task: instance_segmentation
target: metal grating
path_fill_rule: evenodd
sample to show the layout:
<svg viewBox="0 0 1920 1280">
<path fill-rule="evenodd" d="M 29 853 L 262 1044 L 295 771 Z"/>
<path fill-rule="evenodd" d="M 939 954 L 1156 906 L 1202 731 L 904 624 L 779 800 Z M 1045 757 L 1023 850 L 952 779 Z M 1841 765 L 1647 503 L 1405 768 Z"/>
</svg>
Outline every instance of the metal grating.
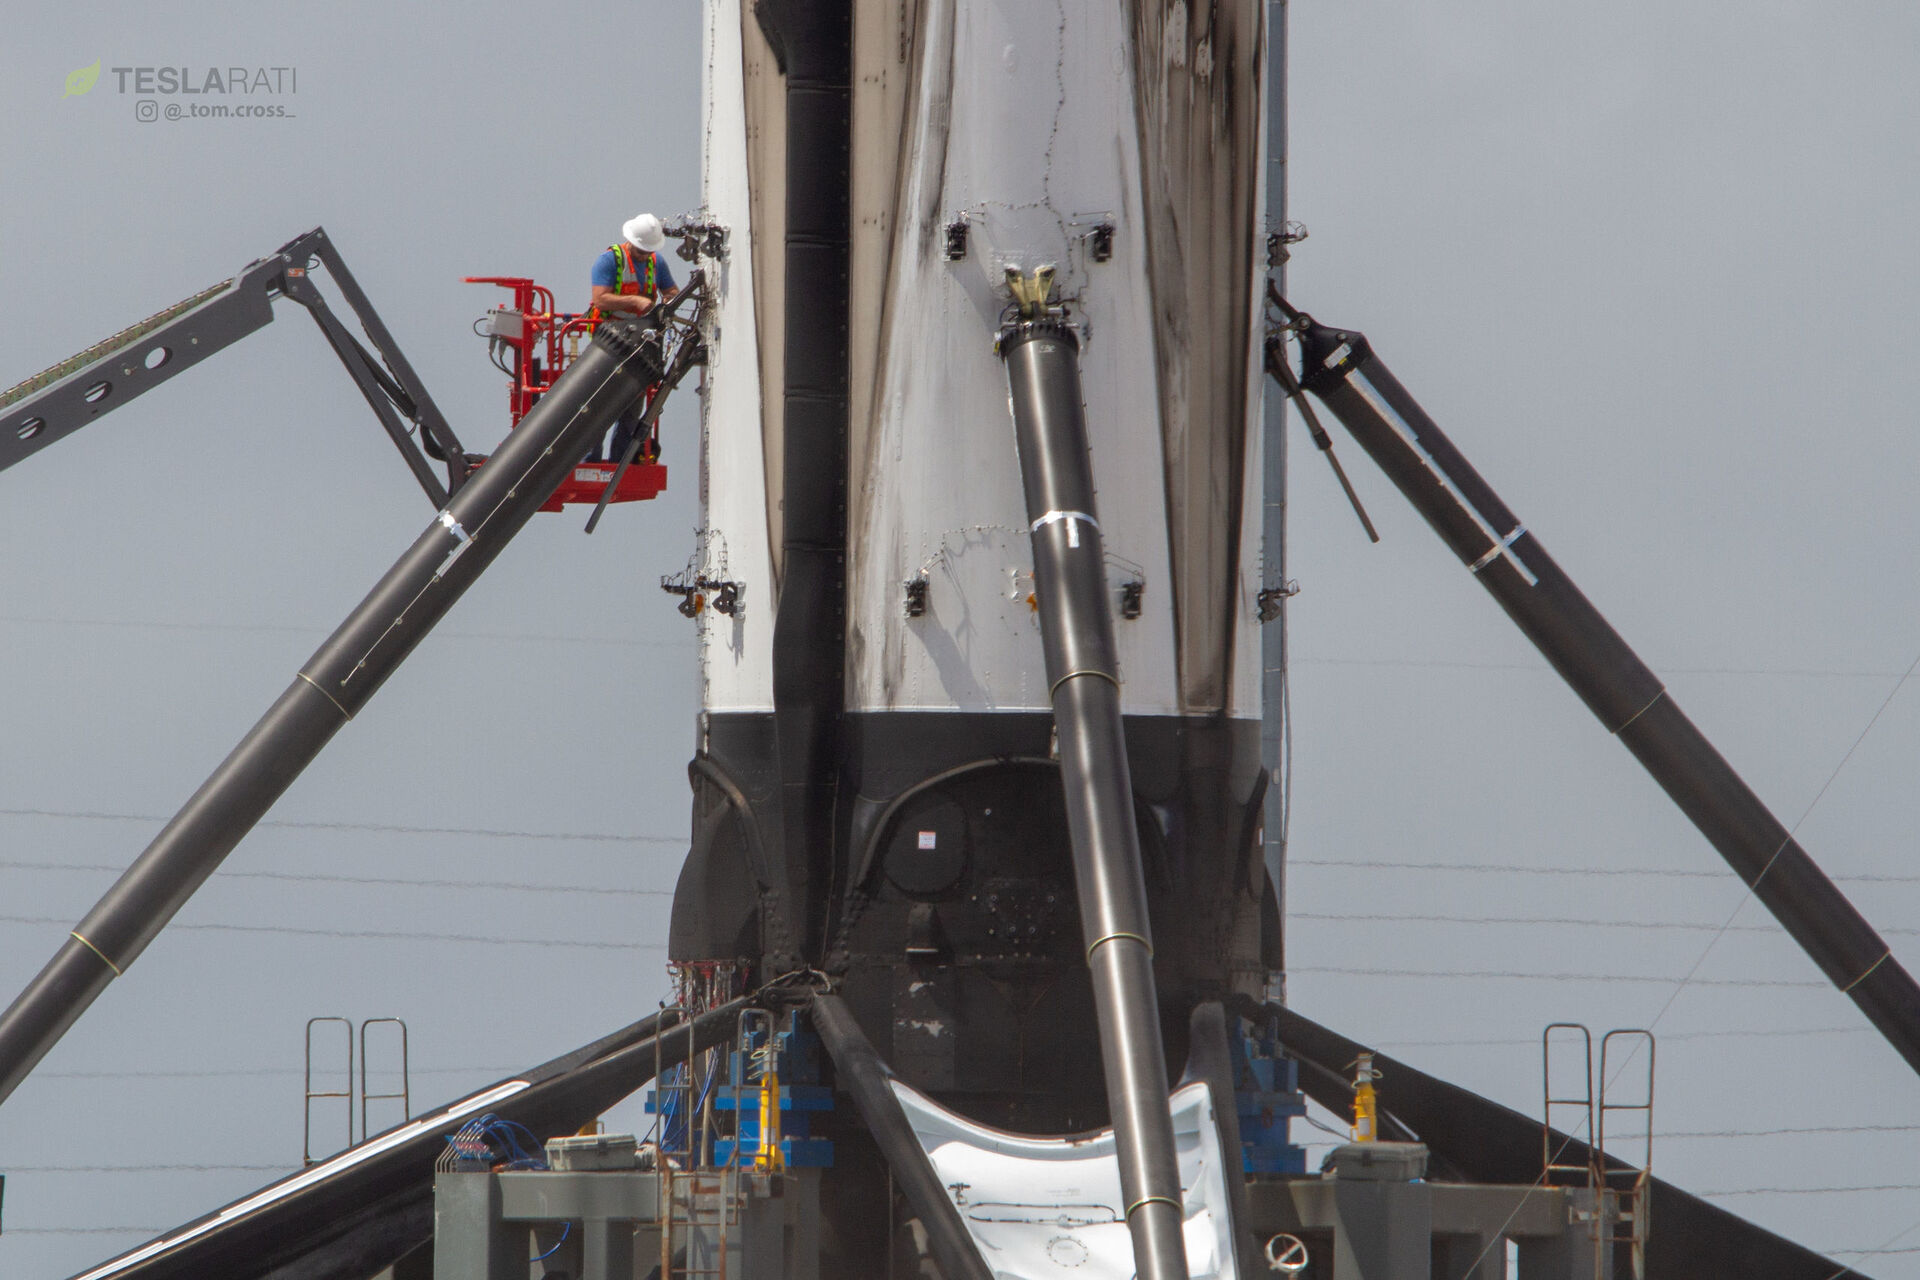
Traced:
<svg viewBox="0 0 1920 1280">
<path fill-rule="evenodd" d="M 133 343 L 144 336 L 231 288 L 235 281 L 228 278 L 133 325 L 87 348 L 75 355 L 17 384 L 0 395 L 0 411 Z"/>
</svg>

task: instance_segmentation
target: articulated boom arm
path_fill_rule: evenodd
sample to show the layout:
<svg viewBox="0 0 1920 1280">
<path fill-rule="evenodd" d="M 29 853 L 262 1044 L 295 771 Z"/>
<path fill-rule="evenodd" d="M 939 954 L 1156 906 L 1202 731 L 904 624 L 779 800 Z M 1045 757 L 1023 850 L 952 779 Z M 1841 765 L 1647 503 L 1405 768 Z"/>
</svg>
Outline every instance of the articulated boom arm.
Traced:
<svg viewBox="0 0 1920 1280">
<path fill-rule="evenodd" d="M 73 931 L 54 958 L 0 1016 L 0 1104 L 111 981 L 123 973 L 348 719 L 358 712 L 557 488 L 592 442 L 656 387 L 642 423 L 649 430 L 665 394 L 706 358 L 701 332 L 710 295 L 698 270 L 682 293 L 663 306 L 656 326 L 620 321 L 601 324 L 590 343 L 493 454 L 461 484 L 414 543 L 301 670 L 278 700 Z M 413 374 L 399 361 L 392 368 L 402 390 Z M 353 368 L 358 345 L 336 346 Z M 676 311 L 691 304 L 695 318 L 680 323 Z M 281 268 L 296 291 L 300 287 L 289 263 Z M 197 314 L 191 299 L 178 317 Z M 385 333 L 368 329 L 378 344 Z"/>
<path fill-rule="evenodd" d="M 1920 989 L 1883 940 L 1677 705 L 1666 689 L 1372 351 L 1364 335 L 1321 325 L 1269 293 L 1300 338 L 1303 372 L 1296 383 L 1282 362 L 1268 365 L 1290 396 L 1311 390 L 1329 408 L 1607 728 L 1627 747 L 1830 980 L 1854 1002 L 1916 1072 L 1920 1072 Z"/>
<path fill-rule="evenodd" d="M 436 509 L 467 479 L 472 464 L 444 418 L 322 228 L 313 229 L 235 275 L 120 332 L 0 394 L 0 470 L 4 470 L 155 385 L 263 327 L 273 319 L 272 299 L 283 295 L 308 309 Z M 308 274 L 315 265 L 323 266 L 360 323 L 374 350 L 368 351 L 331 310 Z M 429 460 L 445 463 L 448 482 L 441 484 Z"/>
</svg>

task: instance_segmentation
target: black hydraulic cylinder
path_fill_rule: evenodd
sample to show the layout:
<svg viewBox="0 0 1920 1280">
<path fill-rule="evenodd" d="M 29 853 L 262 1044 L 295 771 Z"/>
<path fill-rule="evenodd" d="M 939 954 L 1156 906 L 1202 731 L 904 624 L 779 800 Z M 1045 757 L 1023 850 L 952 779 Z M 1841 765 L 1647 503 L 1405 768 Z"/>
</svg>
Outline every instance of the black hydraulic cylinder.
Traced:
<svg viewBox="0 0 1920 1280">
<path fill-rule="evenodd" d="M 968 1232 L 958 1210 L 928 1158 L 889 1082 L 890 1072 L 841 999 L 824 993 L 815 995 L 811 1007 L 814 1028 L 835 1064 L 837 1082 L 849 1095 L 892 1172 L 893 1179 L 926 1230 L 929 1249 L 946 1280 L 992 1280 L 992 1275 Z"/>
<path fill-rule="evenodd" d="M 1105 1079 L 1137 1272 L 1142 1280 L 1187 1280 L 1182 1198 L 1171 1119 L 1141 855 L 1122 720 L 1112 613 L 1082 405 L 1077 339 L 1066 325 L 1044 319 L 1020 323 L 1002 334 L 1031 538 L 1047 678 L 1051 690 L 1079 906 L 1095 998 Z"/>
<path fill-rule="evenodd" d="M 272 707 L 75 929 L 63 947 L 0 1018 L 0 1103 L 4 1100 L 115 976 L 126 969 L 327 743 L 361 707 L 540 507 L 585 451 L 642 392 L 650 358 L 627 326 L 603 325 L 594 341 L 307 663 Z"/>
<path fill-rule="evenodd" d="M 1609 730 L 1616 734 L 1838 989 L 1848 995 L 1914 1069 L 1920 1072 L 1920 988 L 1884 942 L 1665 691 L 1660 682 L 1379 360 L 1362 334 L 1329 328 L 1300 316 L 1304 386 L 1322 399 Z"/>
</svg>

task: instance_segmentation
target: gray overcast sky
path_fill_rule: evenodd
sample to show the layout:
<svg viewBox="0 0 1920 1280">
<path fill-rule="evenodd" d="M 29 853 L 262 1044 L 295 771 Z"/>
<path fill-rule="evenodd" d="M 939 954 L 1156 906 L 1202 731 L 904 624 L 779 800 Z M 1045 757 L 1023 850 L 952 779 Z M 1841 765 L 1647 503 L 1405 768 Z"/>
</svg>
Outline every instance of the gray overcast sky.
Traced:
<svg viewBox="0 0 1920 1280">
<path fill-rule="evenodd" d="M 1895 4 L 1299 3 L 1293 5 L 1294 214 L 1312 228 L 1291 278 L 1295 303 L 1360 330 L 1788 824 L 1800 818 L 1920 650 L 1916 504 L 1915 227 L 1920 183 L 1910 62 L 1920 17 Z M 1312 449 L 1296 448 L 1293 493 L 1295 858 L 1722 871 L 1714 855 L 1349 443 L 1344 451 L 1385 539 L 1369 548 Z M 1538 1110 L 1540 1025 L 1559 1017 L 1605 1027 L 1647 1025 L 1674 995 L 1673 983 L 1369 977 L 1314 969 L 1599 973 L 1675 980 L 1699 961 L 1711 931 L 1296 920 L 1288 942 L 1297 1005 L 1532 1113 Z M 1920 1123 L 1920 1084 L 1832 990 L 1708 985 L 1820 978 L 1751 902 L 1704 960 L 1660 1021 L 1658 1130 L 1690 1133 Z M 1799 1192 L 1718 1200 L 1818 1248 L 1875 1248 L 1920 1218 L 1920 1193 L 1826 1193 L 1825 1187 L 1920 1183 L 1912 1132 L 1675 1138 L 1656 1147 L 1656 1169 L 1701 1192 L 1787 1186 Z M 1404 872 L 1298 865 L 1290 881 L 1293 912 L 1600 919 L 1719 926 L 1744 893 L 1730 875 L 1693 878 Z M 1835 876 L 1911 876 L 1920 713 L 1910 688 L 1896 697 L 1800 828 L 1804 843 Z M 1845 886 L 1912 965 L 1920 883 Z M 1920 1276 L 1920 1254 L 1861 1262 L 1877 1276 Z M 1695 1039 L 1707 1032 L 1824 1029 L 1828 1034 Z"/>
<path fill-rule="evenodd" d="M 1313 229 L 1291 276 L 1295 302 L 1369 334 L 1384 357 L 1789 824 L 1800 817 L 1920 649 L 1914 362 L 1919 173 L 1910 67 L 1920 16 L 1898 4 L 1537 4 L 1296 1 L 1293 37 L 1294 214 Z M 136 1241 L 103 1228 L 172 1226 L 298 1162 L 300 1026 L 312 1014 L 406 1017 L 422 1104 L 564 1050 L 653 1006 L 661 957 L 658 946 L 684 831 L 695 678 L 688 628 L 653 581 L 685 562 L 696 517 L 692 398 L 669 421 L 670 494 L 582 537 L 576 515 L 542 517 L 280 805 L 178 923 L 498 938 L 490 944 L 175 928 L 94 1009 L 0 1114 L 0 1164 L 10 1172 L 0 1275 L 59 1276 Z M 1295 767 L 1290 992 L 1303 1011 L 1527 1111 L 1536 1109 L 1541 1024 L 1658 1025 L 1662 1132 L 1920 1125 L 1920 1086 L 1842 997 L 1819 987 L 1817 973 L 1750 903 L 1660 1016 L 1742 889 L 1349 444 L 1342 449 L 1386 541 L 1369 548 L 1320 462 L 1297 436 L 1293 505 Z M 468 325 L 495 297 L 463 274 L 529 274 L 579 295 L 588 258 L 637 207 L 672 214 L 698 202 L 699 7 L 688 3 L 514 7 L 86 5 L 9 15 L 0 139 L 0 384 L 31 373 L 323 222 L 463 437 L 479 448 L 505 430 L 504 397 Z M 286 309 L 270 329 L 0 478 L 0 839 L 0 996 L 11 997 L 422 525 L 430 512 L 307 319 Z M 1655 1151 L 1660 1172 L 1699 1191 L 1792 1190 L 1719 1201 L 1819 1248 L 1875 1249 L 1920 1217 L 1914 1191 L 1835 1193 L 1825 1187 L 1920 1183 L 1912 1132 L 1670 1138 Z M 1896 696 L 1800 830 L 1836 876 L 1920 876 L 1910 856 L 1920 709 Z M 291 120 L 140 122 L 110 73 L 86 96 L 60 99 L 67 73 L 92 64 L 298 67 Z M 1920 882 L 1847 885 L 1911 963 Z M 1690 871 L 1693 877 L 1419 872 L 1327 864 L 1392 861 Z M 259 873 L 576 885 L 595 894 L 273 880 Z M 1358 915 L 1590 919 L 1691 930 L 1321 919 Z M 1622 975 L 1615 982 L 1445 977 L 1458 972 Z M 49 1171 L 102 1164 L 258 1167 L 114 1173 Z M 1861 1264 L 1878 1277 L 1920 1276 L 1917 1253 Z"/>
<path fill-rule="evenodd" d="M 669 494 L 651 505 L 616 508 L 590 539 L 581 512 L 541 517 L 273 812 L 277 821 L 667 838 L 615 841 L 263 827 L 0 1113 L 0 1162 L 9 1172 L 0 1276 L 63 1276 L 142 1237 L 34 1233 L 175 1225 L 299 1163 L 301 1026 L 310 1015 L 404 1016 L 412 1033 L 415 1102 L 429 1104 L 575 1046 L 652 1008 L 660 993 L 667 898 L 683 851 L 696 678 L 688 624 L 654 583 L 686 560 L 697 518 L 695 402 L 668 412 Z M 9 14 L 0 167 L 19 196 L 0 209 L 0 383 L 9 383 L 215 280 L 323 223 L 464 440 L 484 450 L 507 429 L 504 386 L 468 327 L 500 294 L 462 276 L 531 274 L 581 306 L 591 259 L 638 208 L 674 214 L 699 202 L 699 7 L 669 3 L 547 6 L 92 5 Z M 0 914 L 68 923 L 0 923 L 0 984 L 11 998 L 113 876 L 107 869 L 37 871 L 20 862 L 116 869 L 131 860 L 431 516 L 432 511 L 306 315 L 285 305 L 266 330 L 0 478 L 0 646 L 16 675 L 0 692 Z M 60 99 L 67 72 L 100 59 L 113 65 L 297 65 L 292 119 L 139 121 L 109 71 L 87 96 Z M 247 878 L 255 872 L 592 886 L 596 894 L 457 890 Z M 186 927 L 224 924 L 493 938 L 496 944 L 248 933 Z M 33 1172 L 66 1165 L 250 1165 L 256 1168 L 109 1174 Z"/>
</svg>

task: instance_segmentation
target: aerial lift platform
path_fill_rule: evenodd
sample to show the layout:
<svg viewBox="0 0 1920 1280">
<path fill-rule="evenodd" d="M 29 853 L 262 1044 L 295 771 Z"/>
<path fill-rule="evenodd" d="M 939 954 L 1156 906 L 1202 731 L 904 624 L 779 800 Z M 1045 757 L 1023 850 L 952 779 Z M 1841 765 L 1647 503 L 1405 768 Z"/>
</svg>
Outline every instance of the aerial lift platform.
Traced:
<svg viewBox="0 0 1920 1280">
<path fill-rule="evenodd" d="M 5 469 L 272 322 L 274 299 L 286 298 L 306 307 L 431 503 L 439 509 L 488 459 L 467 452 L 323 228 L 315 228 L 222 280 L 0 393 L 0 471 Z M 493 308 L 475 328 L 489 338 L 489 357 L 509 379 L 510 426 L 516 427 L 569 367 L 604 321 L 557 310 L 552 292 L 524 277 L 473 277 L 471 282 L 499 284 L 512 290 L 512 304 Z M 655 381 L 638 410 L 651 426 L 629 459 L 575 466 L 540 510 L 557 512 L 567 505 L 620 503 L 652 499 L 666 488 L 667 472 L 659 457 Z M 322 268 L 362 327 L 364 344 L 329 306 L 313 277 Z M 692 322 L 662 316 L 662 325 L 688 327 Z"/>
</svg>

